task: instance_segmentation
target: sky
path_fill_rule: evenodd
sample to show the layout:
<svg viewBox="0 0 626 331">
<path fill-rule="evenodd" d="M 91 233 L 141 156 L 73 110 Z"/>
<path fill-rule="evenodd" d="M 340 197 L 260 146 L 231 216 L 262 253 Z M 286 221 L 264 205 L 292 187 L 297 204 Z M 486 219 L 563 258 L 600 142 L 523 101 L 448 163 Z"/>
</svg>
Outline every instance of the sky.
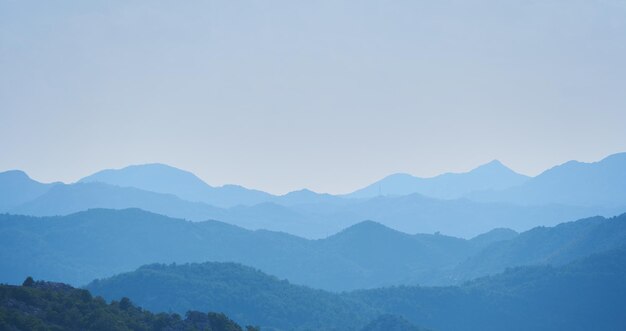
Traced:
<svg viewBox="0 0 626 331">
<path fill-rule="evenodd" d="M 320 192 L 347 193 L 397 171 L 427 177 L 446 172 L 463 172 L 496 158 L 522 174 L 533 175 L 568 160 L 595 161 L 613 153 L 626 151 L 626 0 L 527 0 L 355 1 L 335 0 L 303 1 L 276 0 L 222 1 L 54 1 L 0 0 L 0 170 L 21 169 L 37 180 L 71 182 L 102 169 L 157 161 L 191 171 L 211 185 L 234 183 L 279 194 L 305 187 Z"/>
</svg>

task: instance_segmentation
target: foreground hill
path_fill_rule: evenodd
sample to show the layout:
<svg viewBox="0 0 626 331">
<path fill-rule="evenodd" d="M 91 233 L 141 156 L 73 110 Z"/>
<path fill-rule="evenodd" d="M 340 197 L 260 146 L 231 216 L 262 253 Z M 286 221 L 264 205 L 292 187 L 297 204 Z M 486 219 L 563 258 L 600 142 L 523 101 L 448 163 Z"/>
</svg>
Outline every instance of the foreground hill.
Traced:
<svg viewBox="0 0 626 331">
<path fill-rule="evenodd" d="M 357 302 L 331 293 L 291 284 L 248 267 L 230 263 L 205 263 L 201 264 L 169 265 L 150 265 L 142 267 L 135 271 L 92 283 L 86 287 L 93 293 L 108 298 L 128 296 L 150 310 L 183 312 L 192 306 L 196 310 L 217 310 L 225 313 L 241 323 L 257 323 L 264 328 L 284 330 L 358 330 L 368 322 L 375 311 Z"/>
<path fill-rule="evenodd" d="M 94 298 L 87 290 L 76 289 L 64 284 L 39 281 L 35 282 L 30 278 L 25 281 L 23 286 L 0 285 L 0 330 L 118 330 L 183 331 L 204 330 L 208 328 L 213 331 L 244 331 L 241 327 L 223 314 L 192 311 L 187 312 L 185 319 L 181 319 L 180 315 L 163 313 L 155 314 L 134 305 L 126 298 L 108 304 L 99 297 Z M 254 331 L 259 329 L 249 326 L 245 330 Z"/>
<path fill-rule="evenodd" d="M 454 284 L 473 278 L 503 271 L 507 267 L 551 263 L 560 265 L 591 254 L 616 248 L 626 241 L 626 214 L 611 219 L 595 218 L 568 223 L 552 228 L 539 228 L 517 235 L 506 230 L 499 230 L 468 240 L 440 235 L 417 234 L 411 235 L 394 230 L 374 222 L 362 222 L 323 240 L 308 240 L 283 233 L 247 230 L 216 221 L 192 222 L 171 218 L 134 209 L 126 210 L 92 210 L 62 217 L 36 217 L 0 215 L 0 281 L 16 284 L 29 275 L 41 278 L 81 285 L 92 280 L 135 269 L 141 265 L 153 263 L 178 263 L 216 261 L 243 263 L 298 284 L 329 290 L 351 290 L 401 284 L 441 285 Z"/>
<path fill-rule="evenodd" d="M 400 330 L 412 330 L 411 324 L 423 326 L 437 330 L 555 330 L 623 330 L 626 325 L 626 316 L 623 308 L 626 303 L 626 249 L 622 248 L 587 257 L 559 267 L 546 266 L 524 267 L 509 269 L 505 273 L 477 280 L 458 287 L 393 287 L 336 294 L 295 286 L 247 267 L 229 264 L 211 263 L 184 265 L 152 265 L 143 267 L 133 272 L 94 282 L 87 287 L 96 294 L 112 299 L 125 295 L 145 306 L 158 311 L 194 309 L 208 309 L 225 311 L 236 320 L 246 321 L 257 318 L 261 326 L 272 326 L 287 330 L 297 330 L 301 328 L 355 330 L 372 316 L 393 315 L 397 318 L 380 317 L 368 325 L 375 330 L 378 324 L 392 323 L 387 330 L 405 324 Z"/>
</svg>

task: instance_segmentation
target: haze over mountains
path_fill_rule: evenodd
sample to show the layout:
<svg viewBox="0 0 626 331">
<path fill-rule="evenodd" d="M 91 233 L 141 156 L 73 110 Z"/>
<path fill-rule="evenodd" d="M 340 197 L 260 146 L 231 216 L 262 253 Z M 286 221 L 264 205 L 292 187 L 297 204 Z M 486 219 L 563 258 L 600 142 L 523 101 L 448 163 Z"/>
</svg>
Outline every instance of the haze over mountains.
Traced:
<svg viewBox="0 0 626 331">
<path fill-rule="evenodd" d="M 161 164 L 147 164 L 131 166 L 117 170 L 110 169 L 101 171 L 81 179 L 78 183 L 89 183 L 98 182 L 123 187 L 132 187 L 148 191 L 167 194 L 172 194 L 182 199 L 194 202 L 203 202 L 218 207 L 230 207 L 238 205 L 253 205 L 271 200 L 273 195 L 260 191 L 247 189 L 236 185 L 228 185 L 220 187 L 212 187 L 193 174 L 189 172 Z"/>
<path fill-rule="evenodd" d="M 508 270 L 504 273 L 476 280 L 457 287 L 417 287 L 411 286 L 391 287 L 336 294 L 294 285 L 248 267 L 227 263 L 213 263 L 174 265 L 146 265 L 132 272 L 93 282 L 86 287 L 95 294 L 117 300 L 126 295 L 142 306 L 155 311 L 170 311 L 181 312 L 192 309 L 223 311 L 241 323 L 254 321 L 271 330 L 358 330 L 372 316 L 388 314 L 399 316 L 406 328 L 396 329 L 405 331 L 417 329 L 409 323 L 438 330 L 620 330 L 626 323 L 623 307 L 626 302 L 626 250 L 621 248 L 581 258 L 559 267 L 545 266 L 522 267 Z"/>
<path fill-rule="evenodd" d="M 468 238 L 498 227 L 505 227 L 523 231 L 539 225 L 554 225 L 568 220 L 597 215 L 610 216 L 626 211 L 626 201 L 620 198 L 626 193 L 626 152 L 610 156 L 596 163 L 569 162 L 551 169 L 533 178 L 517 174 L 498 162 L 494 161 L 463 174 L 445 174 L 431 178 L 419 178 L 404 174 L 395 174 L 348 195 L 319 194 L 306 189 L 279 196 L 234 185 L 212 187 L 191 173 L 161 164 L 132 166 L 116 170 L 104 170 L 82 179 L 74 184 L 43 184 L 30 179 L 23 172 L 15 171 L 0 173 L 0 194 L 7 197 L 0 204 L 0 212 L 40 216 L 65 215 L 92 208 L 138 208 L 173 217 L 199 221 L 214 219 L 251 229 L 265 229 L 285 232 L 308 238 L 323 238 L 364 220 L 373 220 L 402 231 L 412 233 L 432 233 L 436 232 Z"/>
<path fill-rule="evenodd" d="M 460 198 L 477 191 L 492 190 L 502 190 L 520 185 L 527 181 L 530 177 L 516 173 L 497 160 L 488 163 L 478 167 L 471 171 L 466 173 L 447 173 L 431 178 L 423 178 L 417 177 L 407 174 L 394 174 L 389 176 L 366 187 L 346 195 L 346 197 L 355 198 L 369 198 L 381 195 L 406 195 L 417 193 L 434 198 L 447 199 L 451 199 Z"/>
<path fill-rule="evenodd" d="M 513 266 L 547 264 L 560 265 L 591 254 L 621 247 L 626 240 L 626 214 L 609 219 L 599 217 L 563 224 L 553 228 L 537 228 L 518 235 L 510 230 L 495 230 L 470 240 L 433 234 L 405 234 L 370 221 L 354 225 L 337 234 L 321 240 L 309 240 L 282 233 L 263 230 L 251 231 L 217 221 L 193 222 L 170 218 L 136 209 L 123 210 L 92 210 L 62 217 L 38 217 L 0 215 L 0 282 L 17 283 L 29 275 L 39 279 L 68 282 L 74 285 L 82 285 L 92 280 L 131 270 L 148 263 L 175 263 L 217 261 L 242 263 L 295 283 L 323 289 L 338 291 L 404 284 L 440 285 L 455 284 L 477 277 L 497 273 Z"/>
<path fill-rule="evenodd" d="M 590 206 L 624 207 L 626 192 L 626 153 L 612 154 L 598 162 L 588 163 L 571 161 L 547 170 L 535 177 L 530 179 L 521 185 L 512 187 L 499 191 L 476 192 L 467 197 L 479 201 L 497 201 L 528 205 L 548 204 L 552 203 L 569 205 Z"/>
<path fill-rule="evenodd" d="M 395 174 L 349 195 L 319 194 L 306 189 L 279 196 L 235 186 L 211 187 L 190 173 L 158 163 L 100 172 L 74 183 L 38 183 L 19 170 L 0 173 L 1 208 L 0 221 L 0 283 L 20 284 L 26 276 L 83 286 L 110 300 L 127 296 L 153 311 L 222 310 L 239 323 L 260 323 L 268 330 L 399 330 L 429 328 L 436 330 L 540 330 L 587 329 L 619 330 L 626 325 L 621 309 L 626 293 L 624 266 L 626 235 L 625 190 L 626 154 L 616 154 L 594 163 L 567 162 L 532 178 L 515 173 L 495 161 L 464 174 L 447 174 L 427 179 Z M 15 302 L 15 298 L 0 298 L 0 306 Z M 22 291 L 8 288 L 6 294 Z"/>
</svg>

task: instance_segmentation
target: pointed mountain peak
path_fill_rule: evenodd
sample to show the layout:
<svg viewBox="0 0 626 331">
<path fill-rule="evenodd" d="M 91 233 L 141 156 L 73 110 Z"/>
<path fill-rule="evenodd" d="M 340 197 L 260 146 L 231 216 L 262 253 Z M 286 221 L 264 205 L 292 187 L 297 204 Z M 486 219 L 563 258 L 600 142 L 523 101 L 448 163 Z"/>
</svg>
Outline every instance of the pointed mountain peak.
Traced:
<svg viewBox="0 0 626 331">
<path fill-rule="evenodd" d="M 474 173 L 492 174 L 496 173 L 507 174 L 514 174 L 519 176 L 528 177 L 523 175 L 519 174 L 505 165 L 500 161 L 495 159 L 487 163 L 479 166 L 470 171 L 469 173 Z"/>
<path fill-rule="evenodd" d="M 495 159 L 491 161 L 482 165 L 481 165 L 471 171 L 475 171 L 481 169 L 487 169 L 491 170 L 496 169 L 502 169 L 511 170 L 511 169 L 507 167 L 500 161 L 496 159 Z"/>
</svg>

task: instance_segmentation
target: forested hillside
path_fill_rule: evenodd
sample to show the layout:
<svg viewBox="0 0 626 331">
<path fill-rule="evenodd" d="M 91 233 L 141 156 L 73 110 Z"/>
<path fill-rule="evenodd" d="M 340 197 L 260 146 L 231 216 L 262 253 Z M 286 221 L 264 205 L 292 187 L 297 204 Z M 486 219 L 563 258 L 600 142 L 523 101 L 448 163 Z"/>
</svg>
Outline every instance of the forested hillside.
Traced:
<svg viewBox="0 0 626 331">
<path fill-rule="evenodd" d="M 148 309 L 155 311 L 172 311 L 181 313 L 191 309 L 205 311 L 222 311 L 240 323 L 257 323 L 265 328 L 274 328 L 283 330 L 358 330 L 376 315 L 376 310 L 349 298 L 323 291 L 294 285 L 245 266 L 229 263 L 203 263 L 201 264 L 167 265 L 149 265 L 132 272 L 93 282 L 86 287 L 93 293 L 111 299 L 128 296 Z"/>
<path fill-rule="evenodd" d="M 154 314 L 135 305 L 126 297 L 108 304 L 100 297 L 94 297 L 86 290 L 73 288 L 65 284 L 40 281 L 35 281 L 28 277 L 22 286 L 0 285 L 0 330 L 14 330 L 18 331 L 41 330 L 81 330 L 124 331 L 128 330 L 139 331 L 194 331 L 198 330 L 217 331 L 243 331 L 242 327 L 221 313 L 203 313 L 196 311 L 190 311 L 186 313 L 184 318 L 177 314 L 160 313 Z M 245 331 L 258 331 L 259 327 L 247 326 Z"/>
<path fill-rule="evenodd" d="M 133 272 L 94 282 L 86 288 L 108 299 L 118 299 L 124 295 L 154 311 L 184 311 L 190 309 L 223 311 L 240 323 L 254 321 L 264 327 L 272 327 L 287 330 L 321 329 L 328 330 L 357 330 L 367 325 L 374 326 L 387 323 L 399 324 L 404 319 L 416 326 L 445 331 L 480 330 L 623 330 L 626 325 L 626 315 L 623 308 L 626 304 L 626 247 L 590 256 L 559 267 L 545 266 L 520 267 L 508 270 L 501 274 L 476 280 L 457 287 L 426 287 L 404 286 L 364 290 L 338 294 L 293 285 L 250 268 L 238 265 L 215 263 L 183 265 L 152 265 L 143 267 Z M 392 314 L 396 318 L 381 318 Z"/>
</svg>

